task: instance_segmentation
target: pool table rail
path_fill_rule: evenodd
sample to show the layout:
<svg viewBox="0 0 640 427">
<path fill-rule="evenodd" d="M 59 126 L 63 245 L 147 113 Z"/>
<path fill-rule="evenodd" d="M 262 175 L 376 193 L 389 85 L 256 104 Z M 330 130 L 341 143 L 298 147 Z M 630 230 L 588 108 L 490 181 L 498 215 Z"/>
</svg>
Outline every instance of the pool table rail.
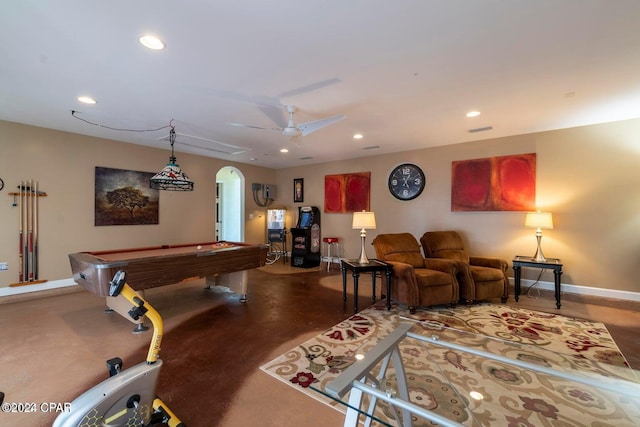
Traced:
<svg viewBox="0 0 640 427">
<path fill-rule="evenodd" d="M 96 295 L 104 297 L 109 296 L 109 284 L 117 270 L 124 270 L 127 274 L 127 283 L 135 290 L 140 290 L 177 283 L 186 279 L 215 276 L 265 266 L 268 244 L 253 245 L 242 243 L 235 243 L 231 246 L 210 249 L 211 243 L 189 245 L 166 246 L 147 248 L 138 248 L 134 250 L 90 252 L 82 252 L 69 254 L 74 281 Z M 126 252 L 128 259 L 119 259 L 117 253 Z M 170 250 L 181 246 L 182 250 Z M 106 254 L 113 254 L 112 259 Z"/>
</svg>

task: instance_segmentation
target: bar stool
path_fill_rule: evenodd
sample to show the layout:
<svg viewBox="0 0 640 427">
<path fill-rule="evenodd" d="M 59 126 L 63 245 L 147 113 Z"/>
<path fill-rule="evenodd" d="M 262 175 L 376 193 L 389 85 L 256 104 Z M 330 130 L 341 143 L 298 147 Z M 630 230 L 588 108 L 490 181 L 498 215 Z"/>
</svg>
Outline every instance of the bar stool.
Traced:
<svg viewBox="0 0 640 427">
<path fill-rule="evenodd" d="M 321 260 L 323 262 L 327 261 L 327 272 L 330 272 L 330 267 L 333 262 L 340 263 L 340 246 L 338 237 L 325 237 L 321 240 L 323 240 L 325 249 L 325 253 Z"/>
</svg>

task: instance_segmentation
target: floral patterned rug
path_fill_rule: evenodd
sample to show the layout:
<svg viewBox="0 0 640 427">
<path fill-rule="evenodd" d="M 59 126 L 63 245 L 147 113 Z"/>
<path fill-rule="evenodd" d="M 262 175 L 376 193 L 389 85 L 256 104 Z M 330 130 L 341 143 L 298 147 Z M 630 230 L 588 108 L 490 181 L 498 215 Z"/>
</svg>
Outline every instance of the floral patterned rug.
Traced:
<svg viewBox="0 0 640 427">
<path fill-rule="evenodd" d="M 596 384 L 615 382 L 640 392 L 640 380 L 636 372 L 631 369 L 604 325 L 600 323 L 500 305 L 484 304 L 458 308 L 420 309 L 412 315 L 402 306 L 393 303 L 391 312 L 386 310 L 383 301 L 358 313 L 262 366 L 262 371 L 345 413 L 346 407 L 318 392 L 354 362 L 356 354 L 365 353 L 397 327 L 400 322 L 414 322 L 413 332 L 430 338 L 461 345 L 507 358 L 592 378 Z M 471 426 L 501 425 L 519 427 L 546 426 L 640 426 L 640 400 L 618 392 L 610 392 L 597 387 L 563 379 L 559 376 L 527 370 L 460 350 L 406 337 L 400 346 L 411 402 L 461 424 Z M 393 409 L 380 402 L 376 408 L 376 417 L 396 426 Z M 397 385 L 392 366 L 380 385 L 391 390 Z M 434 425 L 427 420 L 413 416 L 413 426 Z M 482 393 L 482 400 L 475 400 L 468 395 L 470 391 Z"/>
</svg>

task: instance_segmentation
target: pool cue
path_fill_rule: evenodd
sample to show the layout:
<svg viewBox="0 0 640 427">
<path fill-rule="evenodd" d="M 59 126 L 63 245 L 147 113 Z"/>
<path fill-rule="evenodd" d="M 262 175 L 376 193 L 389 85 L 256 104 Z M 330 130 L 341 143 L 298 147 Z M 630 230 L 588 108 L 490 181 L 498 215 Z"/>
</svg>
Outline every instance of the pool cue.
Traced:
<svg viewBox="0 0 640 427">
<path fill-rule="evenodd" d="M 33 180 L 29 181 L 28 202 L 28 217 L 29 239 L 29 273 L 28 275 L 30 283 L 34 280 L 33 275 Z"/>
<path fill-rule="evenodd" d="M 28 238 L 29 229 L 28 218 L 28 207 L 29 209 L 27 194 L 27 181 L 23 181 L 24 184 L 21 190 L 23 201 L 24 206 L 23 210 L 24 214 L 24 240 L 23 244 L 24 252 L 24 282 L 28 282 L 29 266 L 29 261 Z"/>
<path fill-rule="evenodd" d="M 38 281 L 38 206 L 38 183 L 36 180 L 34 183 L 34 214 L 33 212 L 34 220 L 34 263 L 33 267 L 34 275 L 34 280 Z"/>
<path fill-rule="evenodd" d="M 22 182 L 19 188 L 20 193 L 19 196 L 19 216 L 20 214 L 19 223 L 19 258 L 20 262 L 19 273 L 19 283 L 22 283 L 24 280 L 24 244 L 23 221 L 23 210 L 22 189 L 23 187 Z"/>
<path fill-rule="evenodd" d="M 33 180 L 21 181 L 19 189 L 21 193 L 9 193 L 15 196 L 13 206 L 17 206 L 16 197 L 19 196 L 19 256 L 20 260 L 19 275 L 19 282 L 10 284 L 9 287 L 13 287 L 43 283 L 48 281 L 39 278 L 39 270 L 38 266 L 39 262 L 39 222 L 38 218 L 39 206 L 39 196 L 46 196 L 46 193 L 38 191 L 39 183 Z"/>
</svg>

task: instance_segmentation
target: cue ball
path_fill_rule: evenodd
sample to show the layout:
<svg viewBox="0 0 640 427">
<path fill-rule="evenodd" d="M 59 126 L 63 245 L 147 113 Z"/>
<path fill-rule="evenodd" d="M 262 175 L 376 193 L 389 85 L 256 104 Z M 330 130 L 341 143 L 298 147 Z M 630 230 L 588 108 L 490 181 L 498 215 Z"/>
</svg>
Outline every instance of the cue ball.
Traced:
<svg viewBox="0 0 640 427">
<path fill-rule="evenodd" d="M 203 246 L 199 245 L 197 247 L 198 250 L 202 249 L 202 247 Z"/>
</svg>

